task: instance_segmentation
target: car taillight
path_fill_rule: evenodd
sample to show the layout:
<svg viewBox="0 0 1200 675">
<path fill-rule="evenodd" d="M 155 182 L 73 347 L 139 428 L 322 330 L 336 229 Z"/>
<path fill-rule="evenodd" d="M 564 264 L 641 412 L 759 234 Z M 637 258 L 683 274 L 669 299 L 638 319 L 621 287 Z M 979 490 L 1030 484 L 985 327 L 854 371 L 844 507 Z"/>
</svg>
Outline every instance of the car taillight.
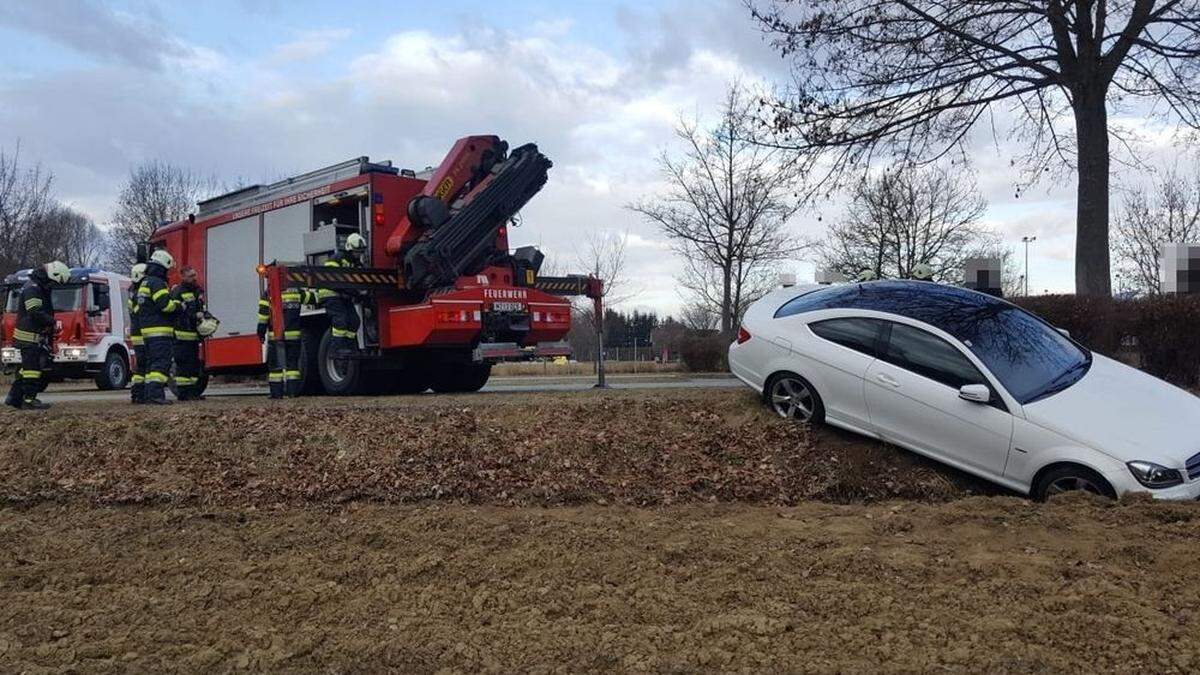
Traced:
<svg viewBox="0 0 1200 675">
<path fill-rule="evenodd" d="M 752 338 L 751 334 L 743 327 L 739 326 L 737 338 L 737 343 L 742 344 L 746 342 Z"/>
</svg>

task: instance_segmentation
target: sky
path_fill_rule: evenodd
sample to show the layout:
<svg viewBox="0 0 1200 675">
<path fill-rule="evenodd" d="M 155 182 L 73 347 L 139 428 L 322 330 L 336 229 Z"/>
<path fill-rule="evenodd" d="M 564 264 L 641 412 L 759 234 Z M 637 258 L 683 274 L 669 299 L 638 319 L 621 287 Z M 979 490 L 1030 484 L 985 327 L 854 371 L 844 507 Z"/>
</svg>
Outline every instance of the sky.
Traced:
<svg viewBox="0 0 1200 675">
<path fill-rule="evenodd" d="M 663 236 L 624 205 L 663 190 L 655 156 L 676 148 L 671 130 L 681 116 L 711 119 L 729 82 L 783 83 L 789 68 L 752 24 L 740 0 L 508 0 L 502 3 L 441 0 L 437 3 L 281 0 L 210 0 L 205 2 L 9 0 L 0 7 L 0 146 L 10 150 L 20 141 L 22 156 L 54 172 L 56 196 L 103 224 L 110 219 L 117 191 L 133 165 L 158 158 L 228 181 L 265 182 L 363 155 L 417 169 L 438 163 L 458 136 L 493 133 L 516 145 L 533 141 L 555 162 L 548 185 L 523 211 L 521 227 L 509 232 L 512 245 L 539 244 L 560 271 L 570 271 L 589 232 L 628 233 L 628 308 L 677 314 L 682 301 L 675 277 L 680 271 Z M 1037 236 L 1028 253 L 1032 292 L 1073 290 L 1074 178 L 1047 180 L 1015 196 L 1019 173 L 1004 142 L 980 137 L 968 149 L 989 206 L 985 220 L 1022 257 L 1021 236 Z M 836 197 L 798 215 L 789 225 L 797 235 L 817 239 L 843 206 Z M 814 261 L 801 259 L 788 265 L 801 281 L 812 280 Z"/>
</svg>

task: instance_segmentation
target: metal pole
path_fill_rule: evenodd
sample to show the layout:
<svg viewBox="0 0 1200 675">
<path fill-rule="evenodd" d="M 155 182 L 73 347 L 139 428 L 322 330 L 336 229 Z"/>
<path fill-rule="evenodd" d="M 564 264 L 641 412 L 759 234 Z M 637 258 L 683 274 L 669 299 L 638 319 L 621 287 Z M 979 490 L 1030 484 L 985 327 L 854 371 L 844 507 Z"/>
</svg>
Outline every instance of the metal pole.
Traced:
<svg viewBox="0 0 1200 675">
<path fill-rule="evenodd" d="M 1029 244 L 1036 240 L 1036 236 L 1023 236 L 1022 241 L 1025 246 L 1025 255 L 1024 294 L 1027 298 L 1029 295 Z"/>
</svg>

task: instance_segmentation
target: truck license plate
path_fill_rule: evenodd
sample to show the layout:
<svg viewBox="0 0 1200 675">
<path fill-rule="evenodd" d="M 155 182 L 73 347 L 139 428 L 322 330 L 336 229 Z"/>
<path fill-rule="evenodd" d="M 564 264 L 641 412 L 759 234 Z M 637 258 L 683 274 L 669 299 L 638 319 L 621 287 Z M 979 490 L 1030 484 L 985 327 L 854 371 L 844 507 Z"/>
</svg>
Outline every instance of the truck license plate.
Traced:
<svg viewBox="0 0 1200 675">
<path fill-rule="evenodd" d="M 502 312 L 520 312 L 524 310 L 523 304 L 518 302 L 493 302 L 492 307 L 493 311 Z"/>
</svg>

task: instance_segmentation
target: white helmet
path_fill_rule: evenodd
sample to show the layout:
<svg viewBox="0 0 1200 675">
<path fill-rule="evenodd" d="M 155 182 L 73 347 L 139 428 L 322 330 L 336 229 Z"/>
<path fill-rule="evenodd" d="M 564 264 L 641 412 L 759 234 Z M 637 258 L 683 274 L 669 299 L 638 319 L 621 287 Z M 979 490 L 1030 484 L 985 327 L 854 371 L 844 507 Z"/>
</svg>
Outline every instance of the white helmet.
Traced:
<svg viewBox="0 0 1200 675">
<path fill-rule="evenodd" d="M 135 283 L 140 281 L 145 277 L 146 263 L 137 263 L 132 266 L 130 275 L 131 281 Z"/>
<path fill-rule="evenodd" d="M 910 272 L 912 279 L 929 281 L 933 279 L 933 270 L 931 266 L 925 263 L 919 263 L 913 267 Z"/>
<path fill-rule="evenodd" d="M 345 244 L 345 248 L 347 251 L 356 252 L 365 250 L 367 245 L 364 237 L 358 233 L 351 233 L 347 238 Z"/>
<path fill-rule="evenodd" d="M 877 275 L 875 273 L 872 269 L 867 268 L 863 270 L 859 273 L 855 279 L 856 282 L 862 282 L 871 281 L 877 279 Z"/>
<path fill-rule="evenodd" d="M 174 267 L 175 262 L 171 254 L 164 249 L 157 249 L 150 255 L 150 261 L 158 264 L 168 270 Z"/>
<path fill-rule="evenodd" d="M 57 260 L 49 262 L 44 265 L 44 270 L 51 281 L 62 284 L 67 283 L 70 279 L 70 269 L 63 263 Z"/>
<path fill-rule="evenodd" d="M 219 327 L 219 320 L 214 317 L 209 316 L 200 321 L 197 327 L 197 332 L 200 336 L 205 337 L 213 335 Z"/>
</svg>

